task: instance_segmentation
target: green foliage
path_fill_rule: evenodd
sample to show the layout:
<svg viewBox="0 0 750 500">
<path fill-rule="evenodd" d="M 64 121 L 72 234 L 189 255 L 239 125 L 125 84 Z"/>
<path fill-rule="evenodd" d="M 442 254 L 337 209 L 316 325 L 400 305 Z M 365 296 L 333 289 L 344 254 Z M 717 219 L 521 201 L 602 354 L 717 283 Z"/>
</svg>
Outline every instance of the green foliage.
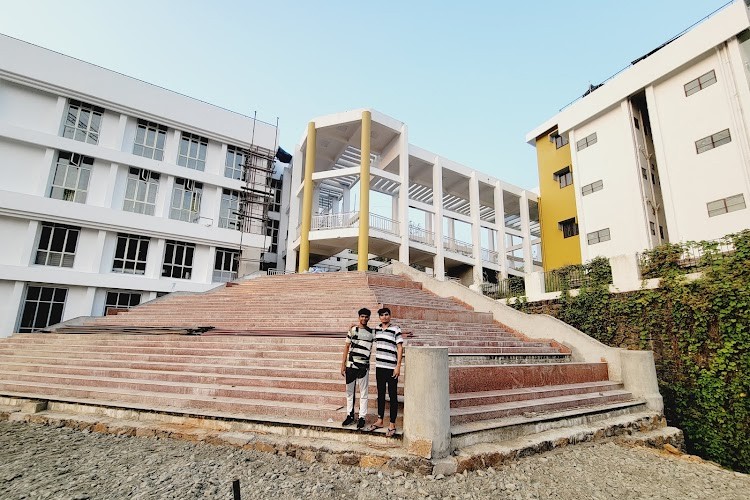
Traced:
<svg viewBox="0 0 750 500">
<path fill-rule="evenodd" d="M 691 452 L 740 471 L 750 472 L 750 320 L 750 231 L 744 231 L 717 241 L 666 245 L 644 253 L 642 268 L 649 275 L 662 276 L 659 288 L 621 294 L 609 294 L 607 284 L 609 280 L 603 265 L 588 263 L 590 279 L 583 281 L 578 296 L 571 296 L 568 287 L 564 288 L 555 313 L 558 318 L 611 346 L 653 350 L 667 415 L 671 423 L 683 429 Z M 686 280 L 684 273 L 701 269 L 702 276 L 694 280 Z"/>
</svg>

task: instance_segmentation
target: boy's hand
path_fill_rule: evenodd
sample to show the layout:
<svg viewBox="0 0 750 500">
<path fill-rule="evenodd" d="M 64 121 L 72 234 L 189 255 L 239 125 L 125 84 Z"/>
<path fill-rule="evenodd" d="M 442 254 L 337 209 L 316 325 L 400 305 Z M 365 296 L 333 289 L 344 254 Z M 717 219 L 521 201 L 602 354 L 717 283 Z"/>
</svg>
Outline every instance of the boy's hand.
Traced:
<svg viewBox="0 0 750 500">
<path fill-rule="evenodd" d="M 340 372 L 342 376 L 346 376 L 346 367 L 343 365 L 342 364 Z"/>
<path fill-rule="evenodd" d="M 393 371 L 392 379 L 393 378 L 398 378 L 400 374 L 400 367 L 397 366 Z"/>
</svg>

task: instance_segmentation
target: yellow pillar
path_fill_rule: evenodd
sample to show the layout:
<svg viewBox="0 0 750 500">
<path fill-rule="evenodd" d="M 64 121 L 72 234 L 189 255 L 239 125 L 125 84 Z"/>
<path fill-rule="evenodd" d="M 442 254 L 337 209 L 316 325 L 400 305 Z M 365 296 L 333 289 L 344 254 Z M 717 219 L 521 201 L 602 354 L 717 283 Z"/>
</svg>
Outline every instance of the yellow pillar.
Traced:
<svg viewBox="0 0 750 500">
<path fill-rule="evenodd" d="M 314 122 L 308 122 L 305 162 L 301 224 L 299 258 L 299 273 L 307 272 L 309 268 L 309 257 L 310 251 L 309 234 L 311 226 L 313 195 L 314 186 L 312 177 L 315 167 L 316 145 L 316 130 Z"/>
<path fill-rule="evenodd" d="M 371 132 L 371 111 L 363 111 L 362 116 L 361 139 L 361 154 L 360 187 L 359 226 L 358 247 L 358 271 L 368 271 L 369 242 L 369 202 L 370 180 L 370 162 L 371 146 L 370 142 Z"/>
</svg>

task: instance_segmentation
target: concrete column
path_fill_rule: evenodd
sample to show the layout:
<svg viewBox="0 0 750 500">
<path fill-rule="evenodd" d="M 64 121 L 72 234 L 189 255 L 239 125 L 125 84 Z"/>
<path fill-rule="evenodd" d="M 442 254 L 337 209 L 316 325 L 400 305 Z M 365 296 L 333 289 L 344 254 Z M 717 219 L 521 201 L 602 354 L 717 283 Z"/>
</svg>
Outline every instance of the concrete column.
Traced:
<svg viewBox="0 0 750 500">
<path fill-rule="evenodd" d="M 403 124 L 401 130 L 399 149 L 399 170 L 401 185 L 399 191 L 398 202 L 399 224 L 401 240 L 399 251 L 399 261 L 407 265 L 409 264 L 409 178 L 409 153 L 408 126 Z"/>
<path fill-rule="evenodd" d="M 159 279 L 161 275 L 166 242 L 164 238 L 152 238 L 149 245 L 149 251 L 147 257 L 145 276 L 154 279 Z"/>
<path fill-rule="evenodd" d="M 448 348 L 442 347 L 419 347 L 409 346 L 407 350 L 407 359 L 405 365 L 404 410 L 404 442 L 407 452 L 430 459 L 438 459 L 448 456 L 451 450 Z"/>
<path fill-rule="evenodd" d="M 545 292 L 544 279 L 544 272 L 528 272 L 524 275 L 525 289 L 525 295 L 529 301 L 541 300 L 542 296 Z"/>
<path fill-rule="evenodd" d="M 348 213 L 352 211 L 351 204 L 350 195 L 351 191 L 349 187 L 344 187 L 342 197 L 342 213 Z"/>
<path fill-rule="evenodd" d="M 17 322 L 21 314 L 21 310 L 23 306 L 24 292 L 26 283 L 21 281 L 15 281 L 10 296 L 0 303 L 0 338 L 10 336 L 10 334 L 16 331 Z"/>
<path fill-rule="evenodd" d="M 640 268 L 637 254 L 627 254 L 615 256 L 609 258 L 612 274 L 613 286 L 621 292 L 639 290 L 641 286 Z"/>
<path fill-rule="evenodd" d="M 369 218 L 370 210 L 369 201 L 370 179 L 371 129 L 371 111 L 362 111 L 361 144 L 360 187 L 359 231 L 358 240 L 358 271 L 368 271 L 369 244 Z"/>
<path fill-rule="evenodd" d="M 445 276 L 445 269 L 443 239 L 443 203 L 442 196 L 443 192 L 442 173 L 442 165 L 439 157 L 435 157 L 433 168 L 433 196 L 434 218 L 433 222 L 436 248 L 436 254 L 434 258 L 434 274 L 436 279 L 440 280 L 444 280 Z"/>
<path fill-rule="evenodd" d="M 161 175 L 160 180 L 156 203 L 155 212 L 156 215 L 168 219 L 169 217 L 172 200 L 173 191 L 175 183 L 175 178 L 170 175 Z"/>
<path fill-rule="evenodd" d="M 312 213 L 312 217 L 321 213 L 320 206 L 320 192 L 321 186 L 318 182 L 318 184 L 314 184 L 313 192 Z"/>
<path fill-rule="evenodd" d="M 633 394 L 635 398 L 645 400 L 649 409 L 662 413 L 664 408 L 663 399 L 660 395 L 654 359 L 652 351 L 636 351 L 620 349 L 621 366 L 622 380 L 625 390 Z"/>
<path fill-rule="evenodd" d="M 472 171 L 469 181 L 469 194 L 471 221 L 472 226 L 471 230 L 473 249 L 474 265 L 472 275 L 473 285 L 477 286 L 483 282 L 483 265 L 482 256 L 481 233 L 480 207 L 479 196 L 479 184 L 476 171 Z"/>
<path fill-rule="evenodd" d="M 522 191 L 520 201 L 521 231 L 523 238 L 524 271 L 526 273 L 531 273 L 533 269 L 533 264 L 531 248 L 530 218 L 529 214 L 528 197 L 526 191 Z"/>
<path fill-rule="evenodd" d="M 292 162 L 291 169 L 284 173 L 284 190 L 289 189 L 288 212 L 288 232 L 285 271 L 293 272 L 297 267 L 297 251 L 294 247 L 294 243 L 299 235 L 298 232 L 298 226 L 300 215 L 300 200 L 298 194 L 298 190 L 301 183 L 301 176 L 303 167 L 302 162 L 303 155 L 301 146 L 296 144 Z M 288 182 L 290 187 L 286 187 Z"/>
<path fill-rule="evenodd" d="M 303 200 L 302 209 L 300 235 L 299 260 L 299 267 L 298 271 L 301 273 L 307 272 L 309 268 L 309 256 L 310 252 L 309 235 L 311 224 L 313 197 L 313 181 L 312 177 L 315 169 L 316 143 L 316 130 L 314 122 L 308 122 L 304 177 Z"/>
<path fill-rule="evenodd" d="M 43 164 L 49 167 L 46 171 L 44 169 L 40 169 L 40 173 L 36 181 L 35 193 L 40 196 L 46 197 L 49 193 L 49 191 L 56 168 L 56 162 L 57 158 L 54 149 L 46 148 L 44 157 Z"/>
</svg>

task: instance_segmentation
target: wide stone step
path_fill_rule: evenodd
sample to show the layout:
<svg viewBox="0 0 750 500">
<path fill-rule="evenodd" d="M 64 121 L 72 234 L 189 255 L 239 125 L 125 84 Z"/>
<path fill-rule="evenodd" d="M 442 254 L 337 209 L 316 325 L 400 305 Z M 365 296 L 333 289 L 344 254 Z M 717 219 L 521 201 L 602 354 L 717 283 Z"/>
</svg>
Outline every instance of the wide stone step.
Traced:
<svg viewBox="0 0 750 500">
<path fill-rule="evenodd" d="M 572 362 L 568 363 L 531 364 L 523 365 L 501 365 L 451 366 L 449 372 L 450 394 L 516 389 L 527 387 L 534 387 L 604 381 L 608 379 L 608 368 L 606 362 L 594 363 L 585 363 Z"/>
<path fill-rule="evenodd" d="M 500 365 L 529 365 L 569 363 L 572 355 L 564 353 L 519 353 L 473 354 L 469 353 L 459 354 L 449 352 L 449 365 L 458 367 Z"/>
<path fill-rule="evenodd" d="M 292 402 L 285 402 L 217 397 L 207 398 L 193 395 L 173 394 L 167 399 L 162 393 L 136 392 L 107 388 L 78 388 L 57 384 L 37 384 L 9 381 L 0 381 L 0 394 L 16 397 L 26 397 L 46 400 L 76 402 L 116 407 L 145 409 L 154 411 L 185 414 L 214 415 L 225 413 L 236 418 L 264 421 L 272 421 L 279 420 L 305 422 L 331 421 L 334 425 L 343 421 L 346 415 L 344 396 L 341 405 Z M 376 412 L 376 402 L 368 401 L 368 413 L 373 416 Z M 402 416 L 398 415 L 397 426 L 402 427 Z"/>
<path fill-rule="evenodd" d="M 605 391 L 624 389 L 620 382 L 601 381 L 578 384 L 569 384 L 553 386 L 531 387 L 499 391 L 488 391 L 458 394 L 451 394 L 450 399 L 451 408 L 457 408 L 487 405 L 560 396 L 565 396 L 588 393 L 600 393 Z"/>
<path fill-rule="evenodd" d="M 18 378 L 17 373 L 24 373 L 63 376 L 69 375 L 93 378 L 108 378 L 121 380 L 125 379 L 219 385 L 231 387 L 258 387 L 296 389 L 337 392 L 344 391 L 345 381 L 341 374 L 332 370 L 328 372 L 300 373 L 304 370 L 288 370 L 281 373 L 258 370 L 255 374 L 243 373 L 228 374 L 215 371 L 197 371 L 192 365 L 189 372 L 176 369 L 167 370 L 159 369 L 164 365 L 157 365 L 149 369 L 119 366 L 62 365 L 64 364 L 9 362 L 4 360 L 1 373 L 6 373 L 8 378 Z M 374 369 L 369 377 L 369 393 L 376 393 L 376 383 Z M 399 394 L 403 394 L 403 385 L 399 383 Z M 204 364 L 204 368 L 213 368 Z"/>
<path fill-rule="evenodd" d="M 458 425 L 475 421 L 503 418 L 520 415 L 533 415 L 541 413 L 559 411 L 572 408 L 613 403 L 634 401 L 632 394 L 623 390 L 608 390 L 595 393 L 579 394 L 541 398 L 532 400 L 516 401 L 486 405 L 454 408 L 450 410 L 451 425 Z"/>
<path fill-rule="evenodd" d="M 246 400 L 259 400 L 283 403 L 304 403 L 328 405 L 345 404 L 345 393 L 343 382 L 338 390 L 306 389 L 276 387 L 238 386 L 168 381 L 157 379 L 123 379 L 108 377 L 98 377 L 91 375 L 69 375 L 0 371 L 0 385 L 19 383 L 38 385 L 58 384 L 68 387 L 95 389 L 108 389 L 136 393 L 162 393 L 163 397 L 170 398 L 176 395 L 190 395 L 208 399 L 223 398 L 234 398 Z M 373 405 L 372 398 L 368 398 L 368 404 Z"/>
</svg>

